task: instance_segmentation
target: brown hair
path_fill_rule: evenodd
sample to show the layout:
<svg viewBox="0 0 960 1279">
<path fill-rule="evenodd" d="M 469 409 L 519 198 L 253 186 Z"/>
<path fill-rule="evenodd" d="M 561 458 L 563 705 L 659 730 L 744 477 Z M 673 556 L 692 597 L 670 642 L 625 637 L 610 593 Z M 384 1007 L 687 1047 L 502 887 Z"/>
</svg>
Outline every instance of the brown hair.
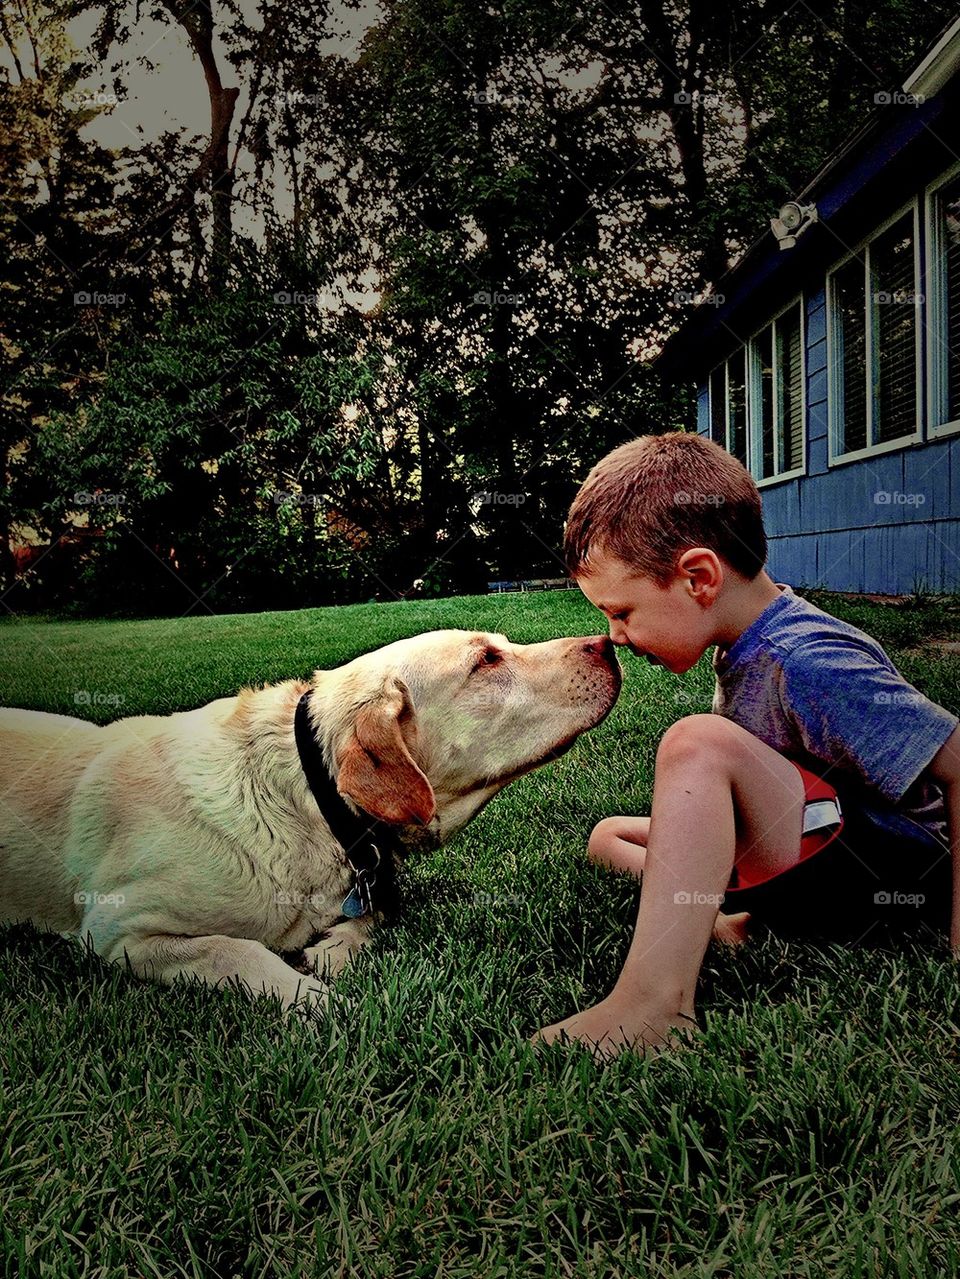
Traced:
<svg viewBox="0 0 960 1279">
<path fill-rule="evenodd" d="M 668 584 L 681 551 L 698 545 L 711 549 L 741 575 L 751 580 L 763 569 L 767 550 L 759 491 L 744 465 L 711 440 L 692 433 L 676 432 L 638 437 L 612 451 L 593 467 L 571 506 L 565 530 L 564 551 L 570 576 L 590 572 L 590 555 L 610 553 L 662 585 Z"/>
</svg>

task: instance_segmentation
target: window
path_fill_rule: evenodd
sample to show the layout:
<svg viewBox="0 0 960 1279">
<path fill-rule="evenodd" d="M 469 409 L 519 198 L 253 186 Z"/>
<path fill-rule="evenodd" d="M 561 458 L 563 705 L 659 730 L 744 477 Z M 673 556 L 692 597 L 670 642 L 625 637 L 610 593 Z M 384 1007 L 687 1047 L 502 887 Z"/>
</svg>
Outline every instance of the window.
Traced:
<svg viewBox="0 0 960 1279">
<path fill-rule="evenodd" d="M 929 261 L 931 317 L 929 340 L 931 368 L 931 423 L 933 432 L 944 426 L 960 424 L 960 173 L 934 193 L 931 202 Z"/>
<path fill-rule="evenodd" d="M 774 384 L 773 325 L 761 331 L 753 343 L 756 372 L 754 387 L 757 412 L 754 419 L 759 425 L 761 438 L 761 454 L 760 477 L 765 478 L 775 475 L 774 438 L 773 420 L 774 410 Z"/>
<path fill-rule="evenodd" d="M 728 359 L 727 377 L 728 385 L 728 428 L 727 447 L 729 452 L 746 466 L 747 460 L 746 373 L 746 348 L 742 348 Z"/>
<path fill-rule="evenodd" d="M 746 403 L 746 350 L 742 347 L 710 374 L 710 438 L 733 454 L 746 464 L 747 422 Z"/>
<path fill-rule="evenodd" d="M 804 365 L 802 299 L 798 299 L 748 342 L 712 371 L 709 378 L 709 437 L 739 459 L 758 480 L 780 478 L 803 468 L 804 416 Z"/>
<path fill-rule="evenodd" d="M 914 279 L 915 265 L 913 216 L 911 212 L 879 235 L 870 247 L 871 302 L 873 309 L 874 338 L 872 355 L 876 418 L 874 433 L 876 442 L 883 443 L 914 434 L 917 428 L 917 298 Z"/>
<path fill-rule="evenodd" d="M 831 351 L 829 397 L 832 457 L 836 458 L 917 438 L 919 428 L 917 360 L 919 340 L 915 212 L 912 208 L 874 236 L 861 251 L 827 277 L 830 301 L 828 331 Z"/>
<path fill-rule="evenodd" d="M 866 302 L 865 277 L 862 260 L 855 258 L 837 273 L 834 279 L 834 303 L 833 322 L 836 339 L 836 354 L 839 382 L 835 398 L 838 410 L 837 419 L 841 424 L 841 444 L 836 451 L 845 453 L 859 450 L 867 446 L 866 387 Z"/>
<path fill-rule="evenodd" d="M 722 447 L 726 448 L 726 365 L 722 364 L 710 375 L 710 439 Z"/>
<path fill-rule="evenodd" d="M 751 418 L 753 441 L 753 473 L 758 480 L 777 478 L 802 469 L 804 430 L 804 360 L 802 326 L 802 301 L 797 301 L 756 335 L 750 345 L 753 370 L 751 380 Z"/>
</svg>

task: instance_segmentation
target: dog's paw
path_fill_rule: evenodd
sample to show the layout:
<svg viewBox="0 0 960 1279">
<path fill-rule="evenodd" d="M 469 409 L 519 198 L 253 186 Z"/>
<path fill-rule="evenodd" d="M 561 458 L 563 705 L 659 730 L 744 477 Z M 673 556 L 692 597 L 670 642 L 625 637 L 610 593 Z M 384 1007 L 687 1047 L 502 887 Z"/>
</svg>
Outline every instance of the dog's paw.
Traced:
<svg viewBox="0 0 960 1279">
<path fill-rule="evenodd" d="M 322 983 L 304 976 L 298 982 L 295 992 L 291 992 L 285 1001 L 285 1011 L 289 1014 L 310 1021 L 315 1013 L 323 1011 L 329 1000 L 330 992 L 328 987 Z"/>
<path fill-rule="evenodd" d="M 361 950 L 368 940 L 368 926 L 351 921 L 333 926 L 326 935 L 315 945 L 304 950 L 304 959 L 309 971 L 314 972 L 327 981 L 332 981 L 344 970 L 354 956 Z"/>
</svg>

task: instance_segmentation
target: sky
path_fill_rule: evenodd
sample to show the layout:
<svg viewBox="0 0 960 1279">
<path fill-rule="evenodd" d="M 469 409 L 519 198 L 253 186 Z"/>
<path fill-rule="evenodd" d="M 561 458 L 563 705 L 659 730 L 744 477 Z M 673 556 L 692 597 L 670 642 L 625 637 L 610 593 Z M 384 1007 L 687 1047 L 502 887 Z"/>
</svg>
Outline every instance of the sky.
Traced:
<svg viewBox="0 0 960 1279">
<path fill-rule="evenodd" d="M 105 107 L 86 127 L 87 136 L 109 150 L 130 150 L 154 141 L 167 132 L 194 134 L 206 140 L 210 126 L 210 105 L 202 70 L 184 30 L 172 20 L 151 19 L 144 4 L 139 21 L 134 23 L 134 4 L 127 2 L 121 5 L 131 22 L 131 36 L 122 46 L 115 44 L 98 72 L 77 84 L 76 94 L 88 102 Z M 318 53 L 338 52 L 355 54 L 364 33 L 377 17 L 377 0 L 364 0 L 359 9 L 347 8 L 332 1 L 331 28 L 339 33 L 336 38 L 317 42 Z M 247 83 L 227 61 L 222 44 L 215 35 L 214 46 L 223 85 L 239 84 L 241 89 L 231 134 L 233 140 L 248 103 Z M 66 26 L 68 37 L 80 55 L 93 38 L 103 8 L 83 12 Z M 256 237 L 261 229 L 251 213 L 237 203 L 233 211 L 236 230 Z M 240 10 L 255 29 L 259 24 L 258 5 L 250 0 L 238 0 Z M 4 45 L 0 45 L 0 62 L 16 81 L 15 63 Z M 281 212 L 292 210 L 292 197 L 282 189 L 277 191 L 275 202 Z M 29 46 L 25 41 L 17 50 L 26 71 L 33 67 Z M 123 62 L 119 77 L 122 90 L 115 96 L 111 65 Z M 351 299 L 353 304 L 370 305 L 376 296 L 366 292 Z M 241 172 L 251 159 L 241 151 L 237 164 Z M 222 6 L 214 5 L 215 19 Z"/>
</svg>

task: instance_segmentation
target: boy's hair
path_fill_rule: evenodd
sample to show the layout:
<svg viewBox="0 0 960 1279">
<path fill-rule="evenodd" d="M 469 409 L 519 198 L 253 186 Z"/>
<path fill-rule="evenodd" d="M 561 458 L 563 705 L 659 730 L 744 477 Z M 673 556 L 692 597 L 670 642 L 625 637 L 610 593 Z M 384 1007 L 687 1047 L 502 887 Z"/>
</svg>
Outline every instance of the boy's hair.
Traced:
<svg viewBox="0 0 960 1279">
<path fill-rule="evenodd" d="M 702 546 L 711 549 L 739 574 L 751 580 L 764 568 L 767 549 L 758 488 L 743 464 L 711 440 L 692 433 L 676 432 L 638 437 L 612 451 L 595 465 L 573 501 L 565 528 L 564 551 L 568 571 L 573 577 L 590 571 L 590 557 L 600 552 L 613 555 L 664 586 L 670 581 L 680 554 L 689 547 Z"/>
</svg>

